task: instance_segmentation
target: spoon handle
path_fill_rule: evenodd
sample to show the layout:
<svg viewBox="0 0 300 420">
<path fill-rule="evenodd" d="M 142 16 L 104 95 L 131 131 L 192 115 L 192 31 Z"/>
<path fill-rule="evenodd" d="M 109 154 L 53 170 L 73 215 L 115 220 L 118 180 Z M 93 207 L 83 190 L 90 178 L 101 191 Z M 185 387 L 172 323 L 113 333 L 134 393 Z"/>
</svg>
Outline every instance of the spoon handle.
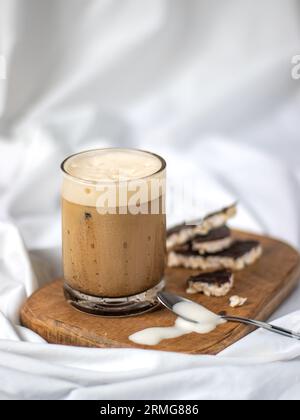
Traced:
<svg viewBox="0 0 300 420">
<path fill-rule="evenodd" d="M 222 316 L 222 319 L 232 322 L 243 323 L 249 325 L 255 326 L 278 334 L 283 336 L 300 340 L 300 334 L 297 333 L 290 330 L 286 329 L 263 322 L 245 318 L 240 317 Z"/>
</svg>

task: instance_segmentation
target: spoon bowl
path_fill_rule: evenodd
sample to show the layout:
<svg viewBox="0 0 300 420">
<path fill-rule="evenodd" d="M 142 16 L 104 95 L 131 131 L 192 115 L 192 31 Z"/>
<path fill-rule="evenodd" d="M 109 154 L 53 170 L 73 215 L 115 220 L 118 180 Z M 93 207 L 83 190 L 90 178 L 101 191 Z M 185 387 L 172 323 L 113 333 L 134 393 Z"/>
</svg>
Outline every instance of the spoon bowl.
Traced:
<svg viewBox="0 0 300 420">
<path fill-rule="evenodd" d="M 257 328 L 261 328 L 274 333 L 287 337 L 295 339 L 300 340 L 300 334 L 290 330 L 276 326 L 275 325 L 251 319 L 226 315 L 219 315 L 220 319 L 231 322 L 240 323 L 253 326 Z M 177 312 L 175 305 L 180 302 L 189 302 L 194 304 L 198 304 L 193 301 L 174 294 L 169 292 L 159 292 L 157 297 L 160 303 L 169 310 L 181 318 L 187 321 L 198 324 L 198 321 L 185 316 Z M 204 305 L 198 305 L 203 306 Z"/>
</svg>

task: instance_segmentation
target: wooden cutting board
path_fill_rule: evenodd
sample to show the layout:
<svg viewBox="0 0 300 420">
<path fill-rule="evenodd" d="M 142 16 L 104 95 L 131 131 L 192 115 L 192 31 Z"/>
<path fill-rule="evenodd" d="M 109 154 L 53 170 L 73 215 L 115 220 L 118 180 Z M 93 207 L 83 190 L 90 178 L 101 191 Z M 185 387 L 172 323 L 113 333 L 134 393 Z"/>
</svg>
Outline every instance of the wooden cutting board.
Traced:
<svg viewBox="0 0 300 420">
<path fill-rule="evenodd" d="M 208 335 L 201 335 L 194 333 L 177 338 L 162 341 L 159 345 L 153 347 L 136 345 L 127 339 L 129 335 L 144 328 L 156 326 L 171 326 L 174 322 L 175 316 L 165 309 L 159 310 L 136 317 L 115 319 L 97 317 L 82 313 L 74 309 L 64 301 L 61 278 L 47 285 L 32 295 L 27 301 L 21 311 L 22 324 L 36 332 L 50 343 L 80 346 L 106 348 L 143 348 L 194 354 L 217 354 L 252 331 L 250 327 L 243 325 L 231 323 L 224 324 Z M 228 296 L 223 298 L 211 298 L 201 295 L 193 295 L 192 299 L 204 305 L 215 313 L 226 310 L 227 314 L 265 320 L 271 315 L 292 291 L 300 278 L 300 262 L 299 253 L 286 244 L 270 238 L 235 231 L 234 235 L 240 238 L 258 239 L 262 243 L 264 250 L 263 257 L 256 263 L 243 271 L 236 273 L 235 287 L 230 295 L 236 294 L 249 299 L 244 307 L 233 309 L 228 306 Z M 171 269 L 166 270 L 167 290 L 185 296 L 185 288 L 186 280 L 193 271 L 184 269 Z"/>
</svg>

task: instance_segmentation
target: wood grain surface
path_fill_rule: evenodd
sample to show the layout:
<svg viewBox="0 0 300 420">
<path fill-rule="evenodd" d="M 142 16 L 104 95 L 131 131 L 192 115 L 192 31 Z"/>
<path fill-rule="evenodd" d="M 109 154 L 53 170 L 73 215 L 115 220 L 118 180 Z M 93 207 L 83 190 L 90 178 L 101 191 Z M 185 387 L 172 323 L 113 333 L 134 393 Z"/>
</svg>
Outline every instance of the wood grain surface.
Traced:
<svg viewBox="0 0 300 420">
<path fill-rule="evenodd" d="M 22 324 L 37 333 L 50 343 L 79 346 L 106 348 L 144 348 L 193 354 L 217 354 L 249 333 L 253 329 L 244 325 L 229 323 L 224 324 L 208 335 L 201 335 L 193 333 L 176 338 L 162 341 L 158 346 L 143 346 L 137 345 L 128 340 L 129 335 L 144 328 L 156 326 L 172 326 L 176 317 L 166 310 L 162 309 L 139 316 L 127 318 L 101 318 L 79 312 L 65 302 L 62 287 L 62 280 L 58 279 L 34 293 L 27 301 L 23 307 L 21 313 Z M 221 298 L 207 297 L 203 295 L 185 295 L 186 279 L 195 271 L 183 269 L 166 269 L 167 290 L 191 298 L 215 312 L 226 311 L 227 314 L 265 320 L 272 314 L 291 292 L 297 284 L 300 277 L 300 260 L 298 252 L 286 244 L 270 238 L 235 231 L 234 236 L 241 238 L 257 239 L 261 241 L 264 249 L 263 256 L 258 262 L 235 275 L 235 286 L 229 296 Z M 248 298 L 247 304 L 239 308 L 230 308 L 228 303 L 229 297 L 235 294 Z"/>
</svg>

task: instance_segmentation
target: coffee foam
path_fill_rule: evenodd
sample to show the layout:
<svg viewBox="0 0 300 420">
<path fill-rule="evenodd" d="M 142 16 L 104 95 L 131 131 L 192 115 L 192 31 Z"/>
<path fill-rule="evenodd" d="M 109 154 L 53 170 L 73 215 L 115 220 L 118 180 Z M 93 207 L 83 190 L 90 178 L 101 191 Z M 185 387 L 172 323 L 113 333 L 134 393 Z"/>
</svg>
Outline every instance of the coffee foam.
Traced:
<svg viewBox="0 0 300 420">
<path fill-rule="evenodd" d="M 120 195 L 130 198 L 134 193 L 128 191 L 128 185 L 135 186 L 143 185 L 149 189 L 149 194 L 146 198 L 142 198 L 140 202 L 147 202 L 158 198 L 163 193 L 160 187 L 158 192 L 150 188 L 153 181 L 163 181 L 165 177 L 165 171 L 159 171 L 162 167 L 162 161 L 156 156 L 146 152 L 135 150 L 111 149 L 104 149 L 85 152 L 73 156 L 66 160 L 63 166 L 65 174 L 63 182 L 62 194 L 63 198 L 71 202 L 87 206 L 98 206 L 99 201 L 99 197 L 103 192 L 103 188 L 108 187 L 117 189 L 117 200 Z"/>
</svg>

